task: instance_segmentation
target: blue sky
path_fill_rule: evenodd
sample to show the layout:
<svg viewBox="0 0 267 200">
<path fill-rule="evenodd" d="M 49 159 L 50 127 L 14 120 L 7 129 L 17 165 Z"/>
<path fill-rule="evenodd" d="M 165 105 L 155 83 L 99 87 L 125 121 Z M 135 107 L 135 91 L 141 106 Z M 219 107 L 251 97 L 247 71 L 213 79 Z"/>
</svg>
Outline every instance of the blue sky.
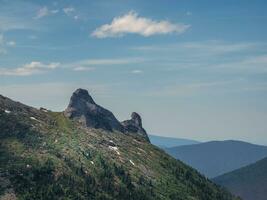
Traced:
<svg viewBox="0 0 267 200">
<path fill-rule="evenodd" d="M 160 135 L 190 138 L 203 141 L 210 140 L 237 139 L 267 145 L 267 36 L 267 1 L 254 1 L 236 0 L 214 1 L 210 0 L 194 1 L 186 0 L 182 1 L 160 0 L 151 1 L 131 0 L 87 1 L 83 0 L 71 1 L 64 0 L 52 1 L 16 1 L 0 0 L 0 93 L 12 98 L 37 107 L 43 106 L 53 110 L 64 110 L 74 89 L 82 87 L 88 89 L 97 102 L 111 110 L 121 120 L 129 118 L 131 111 L 138 111 L 143 117 L 144 125 L 149 133 Z"/>
</svg>

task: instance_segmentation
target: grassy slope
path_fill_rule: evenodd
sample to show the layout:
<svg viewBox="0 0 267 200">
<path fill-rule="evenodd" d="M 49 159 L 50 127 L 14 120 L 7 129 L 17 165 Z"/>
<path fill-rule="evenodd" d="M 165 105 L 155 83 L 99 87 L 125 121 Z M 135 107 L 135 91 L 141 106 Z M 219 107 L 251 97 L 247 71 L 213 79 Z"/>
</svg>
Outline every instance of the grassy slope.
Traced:
<svg viewBox="0 0 267 200">
<path fill-rule="evenodd" d="M 236 194 L 241 196 L 245 200 L 266 200 L 267 192 L 267 158 L 265 158 L 255 163 L 250 165 L 218 177 L 214 179 L 214 181 L 226 187 L 231 191 Z"/>
<path fill-rule="evenodd" d="M 110 133 L 93 129 L 84 129 L 77 124 L 65 118 L 62 113 L 44 112 L 19 105 L 17 108 L 9 107 L 10 113 L 5 113 L 4 108 L 0 106 L 0 196 L 22 199 L 111 199 L 152 199 L 207 200 L 226 200 L 234 199 L 231 195 L 220 189 L 193 169 L 172 158 L 156 147 L 132 135 L 127 135 L 120 133 Z M 119 154 L 108 146 L 117 146 Z"/>
</svg>

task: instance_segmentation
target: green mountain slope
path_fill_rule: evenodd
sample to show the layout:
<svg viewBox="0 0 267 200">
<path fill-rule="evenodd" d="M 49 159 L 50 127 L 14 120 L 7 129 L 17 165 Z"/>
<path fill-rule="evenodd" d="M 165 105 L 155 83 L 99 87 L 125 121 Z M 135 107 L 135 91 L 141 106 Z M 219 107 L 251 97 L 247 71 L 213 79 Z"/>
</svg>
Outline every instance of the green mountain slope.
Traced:
<svg viewBox="0 0 267 200">
<path fill-rule="evenodd" d="M 0 199 L 13 199 L 28 200 L 33 199 L 43 200 L 98 199 L 137 199 L 204 200 L 230 200 L 237 199 L 200 175 L 197 171 L 174 159 L 155 146 L 151 145 L 147 139 L 136 133 L 113 131 L 85 127 L 78 121 L 69 119 L 62 113 L 53 112 L 43 109 L 38 110 L 13 101 L 0 95 L 0 194 Z"/>
<path fill-rule="evenodd" d="M 267 196 L 267 158 L 265 158 L 255 163 L 250 165 L 234 171 L 218 177 L 214 179 L 215 182 L 227 188 L 235 194 L 236 194 L 240 196 L 245 200 L 266 200 Z"/>
</svg>

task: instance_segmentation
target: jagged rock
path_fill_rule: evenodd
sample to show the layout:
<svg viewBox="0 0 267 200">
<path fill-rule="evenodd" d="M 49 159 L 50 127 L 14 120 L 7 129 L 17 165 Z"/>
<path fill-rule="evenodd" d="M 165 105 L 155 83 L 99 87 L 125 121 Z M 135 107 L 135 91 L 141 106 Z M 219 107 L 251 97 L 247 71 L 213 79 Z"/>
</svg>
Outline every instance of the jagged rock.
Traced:
<svg viewBox="0 0 267 200">
<path fill-rule="evenodd" d="M 96 128 L 100 128 L 105 130 L 112 131 L 116 130 L 117 131 L 124 132 L 124 128 L 123 127 L 120 123 L 115 117 L 112 112 L 96 104 L 93 99 L 89 94 L 87 90 L 81 89 L 77 89 L 73 94 L 70 100 L 70 102 L 67 108 L 64 112 L 64 115 L 69 118 L 72 119 L 79 121 L 81 124 L 87 127 Z"/>
<path fill-rule="evenodd" d="M 143 137 L 144 138 L 148 141 L 149 141 L 149 138 L 145 130 L 142 126 L 142 121 L 141 117 L 138 113 L 134 112 L 133 112 L 131 116 L 131 118 L 130 120 L 126 120 L 122 122 L 122 124 L 124 128 L 125 131 L 128 132 L 132 133 L 136 133 Z"/>
</svg>

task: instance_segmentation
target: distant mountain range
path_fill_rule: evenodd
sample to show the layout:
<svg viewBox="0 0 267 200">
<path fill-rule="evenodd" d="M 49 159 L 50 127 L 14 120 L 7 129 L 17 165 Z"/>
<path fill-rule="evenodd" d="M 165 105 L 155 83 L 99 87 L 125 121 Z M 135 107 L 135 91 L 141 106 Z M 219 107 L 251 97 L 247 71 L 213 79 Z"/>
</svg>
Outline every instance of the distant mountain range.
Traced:
<svg viewBox="0 0 267 200">
<path fill-rule="evenodd" d="M 215 182 L 225 187 L 230 190 L 233 194 L 239 195 L 244 200 L 266 200 L 267 198 L 267 158 L 265 158 L 255 163 L 229 173 L 225 174 L 214 179 Z"/>
<path fill-rule="evenodd" d="M 148 135 L 151 142 L 153 144 L 161 148 L 167 148 L 179 146 L 186 145 L 197 144 L 201 143 L 195 140 L 193 140 L 181 138 L 166 137 L 153 135 Z"/>
<path fill-rule="evenodd" d="M 246 166 L 255 162 L 267 156 L 267 147 L 248 143 L 240 141 L 234 141 L 230 140 L 228 141 L 216 141 L 208 142 L 197 144 L 181 146 L 169 148 L 165 148 L 165 151 L 174 157 L 186 163 L 196 169 L 207 177 L 212 178 L 240 168 Z"/>
</svg>

